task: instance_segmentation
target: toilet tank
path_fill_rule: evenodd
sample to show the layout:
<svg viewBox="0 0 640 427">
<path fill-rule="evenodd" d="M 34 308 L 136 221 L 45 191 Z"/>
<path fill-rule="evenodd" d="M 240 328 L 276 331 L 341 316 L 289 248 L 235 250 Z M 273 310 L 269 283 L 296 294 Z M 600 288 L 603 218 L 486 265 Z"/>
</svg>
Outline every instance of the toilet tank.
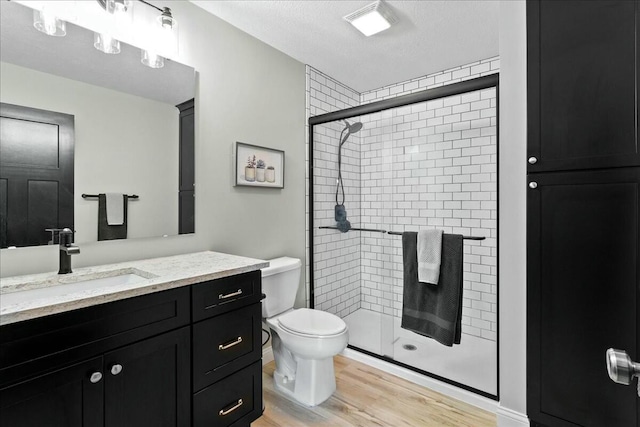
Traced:
<svg viewBox="0 0 640 427">
<path fill-rule="evenodd" d="M 301 269 L 301 259 L 286 257 L 281 257 L 275 259 L 269 260 L 270 266 L 262 269 L 262 292 L 267 296 L 262 302 L 262 318 L 269 318 L 293 308 L 299 284 Z"/>
</svg>

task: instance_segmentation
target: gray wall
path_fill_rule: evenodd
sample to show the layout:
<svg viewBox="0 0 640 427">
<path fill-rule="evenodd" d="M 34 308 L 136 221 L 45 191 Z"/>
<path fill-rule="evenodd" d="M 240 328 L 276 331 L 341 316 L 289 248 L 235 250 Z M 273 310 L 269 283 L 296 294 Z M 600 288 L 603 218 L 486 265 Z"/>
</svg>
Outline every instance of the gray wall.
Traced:
<svg viewBox="0 0 640 427">
<path fill-rule="evenodd" d="M 82 253 L 74 257 L 73 264 L 78 267 L 206 250 L 213 250 L 263 259 L 284 255 L 305 259 L 305 69 L 304 65 L 187 2 L 158 2 L 170 6 L 180 23 L 180 54 L 177 60 L 195 68 L 199 74 L 196 107 L 196 235 L 95 243 L 81 246 Z M 285 150 L 285 188 L 281 190 L 254 188 L 236 188 L 232 186 L 232 145 L 235 140 Z M 0 277 L 57 270 L 57 248 L 43 246 L 0 251 Z M 304 305 L 304 291 L 301 280 L 297 305 Z"/>
</svg>

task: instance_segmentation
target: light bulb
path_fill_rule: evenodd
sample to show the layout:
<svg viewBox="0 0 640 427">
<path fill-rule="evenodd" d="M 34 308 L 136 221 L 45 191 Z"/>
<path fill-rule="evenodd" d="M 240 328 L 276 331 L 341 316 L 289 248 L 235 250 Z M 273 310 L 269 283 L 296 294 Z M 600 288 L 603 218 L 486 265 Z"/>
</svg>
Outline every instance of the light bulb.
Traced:
<svg viewBox="0 0 640 427">
<path fill-rule="evenodd" d="M 58 18 L 45 7 L 40 10 L 34 9 L 33 14 L 33 23 L 35 28 L 39 31 L 51 36 L 56 36 L 61 37 L 66 35 L 66 22 Z"/>
<path fill-rule="evenodd" d="M 111 54 L 116 54 L 120 53 L 120 42 L 109 34 L 99 33 L 94 33 L 94 47 L 100 51 L 104 53 Z"/>
<path fill-rule="evenodd" d="M 157 19 L 162 27 L 169 30 L 173 29 L 173 27 L 177 25 L 177 21 L 173 18 L 171 11 L 171 9 L 165 6 L 162 13 Z"/>
<path fill-rule="evenodd" d="M 145 50 L 141 50 L 141 62 L 145 65 L 151 68 L 160 68 L 164 67 L 164 58 L 156 53 L 152 51 Z"/>
<path fill-rule="evenodd" d="M 109 13 L 116 15 L 124 15 L 131 10 L 132 2 L 131 0 L 107 0 L 106 3 L 105 10 Z"/>
</svg>

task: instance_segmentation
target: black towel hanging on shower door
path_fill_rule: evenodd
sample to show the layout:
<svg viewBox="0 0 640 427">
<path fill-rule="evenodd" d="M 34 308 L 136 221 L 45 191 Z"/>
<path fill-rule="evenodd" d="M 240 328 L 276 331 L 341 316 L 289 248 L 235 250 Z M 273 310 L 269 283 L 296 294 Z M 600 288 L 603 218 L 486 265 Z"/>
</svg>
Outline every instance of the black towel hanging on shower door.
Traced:
<svg viewBox="0 0 640 427">
<path fill-rule="evenodd" d="M 442 238 L 442 253 L 439 284 L 435 285 L 418 282 L 417 265 L 417 232 L 405 232 L 402 236 L 404 275 L 403 301 L 401 327 L 427 337 L 432 338 L 444 345 L 449 346 L 460 343 L 461 337 L 462 302 L 463 288 L 463 235 L 444 234 Z"/>
</svg>

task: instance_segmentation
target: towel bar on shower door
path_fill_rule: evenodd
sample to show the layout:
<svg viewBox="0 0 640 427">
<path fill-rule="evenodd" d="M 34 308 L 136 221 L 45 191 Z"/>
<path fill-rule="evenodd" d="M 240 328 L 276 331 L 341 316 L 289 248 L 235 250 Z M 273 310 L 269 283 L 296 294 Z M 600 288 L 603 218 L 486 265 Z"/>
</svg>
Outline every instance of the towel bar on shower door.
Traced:
<svg viewBox="0 0 640 427">
<path fill-rule="evenodd" d="M 388 231 L 381 229 L 376 229 L 356 228 L 352 228 L 349 230 L 355 231 L 359 231 L 376 232 L 384 234 L 395 235 L 402 235 L 404 232 Z M 474 240 L 479 241 L 487 239 L 483 236 L 463 236 L 463 239 L 468 240 Z M 338 230 L 338 228 L 334 226 L 320 226 L 319 229 L 334 229 Z"/>
</svg>

